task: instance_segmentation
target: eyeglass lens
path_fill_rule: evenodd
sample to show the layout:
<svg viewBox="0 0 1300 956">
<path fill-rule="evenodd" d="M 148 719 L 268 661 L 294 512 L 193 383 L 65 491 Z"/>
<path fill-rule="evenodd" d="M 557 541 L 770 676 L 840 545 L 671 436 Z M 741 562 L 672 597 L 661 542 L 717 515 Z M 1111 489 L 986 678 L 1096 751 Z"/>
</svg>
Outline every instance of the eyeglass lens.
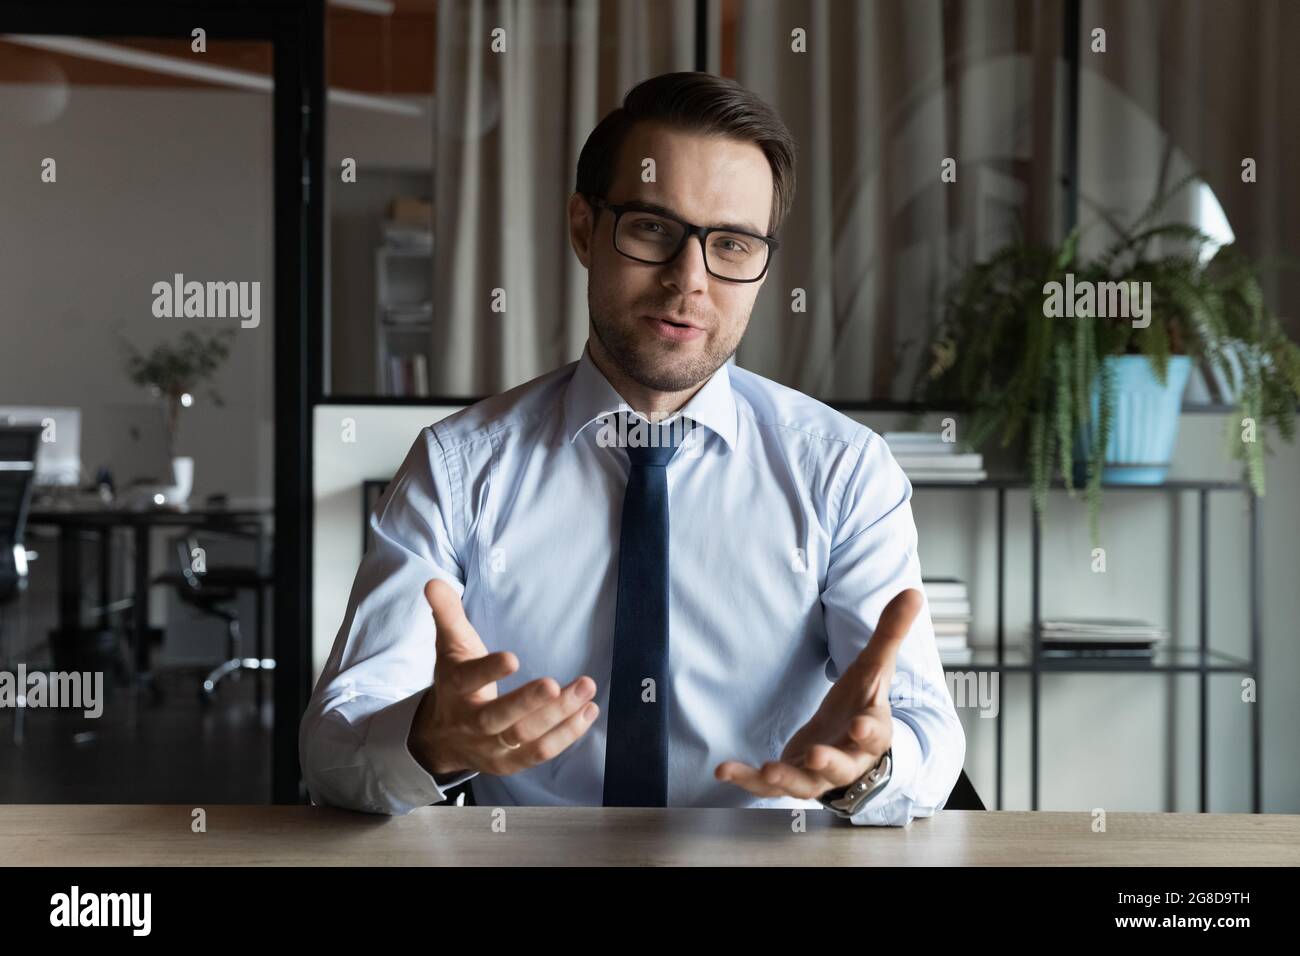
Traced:
<svg viewBox="0 0 1300 956">
<path fill-rule="evenodd" d="M 685 228 L 678 222 L 648 212 L 627 211 L 620 218 L 615 237 L 616 248 L 624 254 L 646 262 L 661 263 L 669 261 L 680 244 Z M 754 279 L 761 275 L 766 264 L 769 249 L 767 244 L 754 237 L 735 232 L 710 232 L 705 240 L 706 264 L 712 273 L 724 278 L 744 281 Z"/>
</svg>

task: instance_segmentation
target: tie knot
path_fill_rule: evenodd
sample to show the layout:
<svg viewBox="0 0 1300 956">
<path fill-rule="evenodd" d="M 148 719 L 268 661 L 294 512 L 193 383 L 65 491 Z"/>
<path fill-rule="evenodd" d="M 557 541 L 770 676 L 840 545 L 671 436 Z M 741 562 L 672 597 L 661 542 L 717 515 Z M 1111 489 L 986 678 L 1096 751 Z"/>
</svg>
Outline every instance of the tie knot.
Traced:
<svg viewBox="0 0 1300 956">
<path fill-rule="evenodd" d="M 638 416 L 625 412 L 620 443 L 627 452 L 633 466 L 666 467 L 695 424 L 692 420 L 679 416 L 670 423 L 663 425 L 655 425 Z"/>
</svg>

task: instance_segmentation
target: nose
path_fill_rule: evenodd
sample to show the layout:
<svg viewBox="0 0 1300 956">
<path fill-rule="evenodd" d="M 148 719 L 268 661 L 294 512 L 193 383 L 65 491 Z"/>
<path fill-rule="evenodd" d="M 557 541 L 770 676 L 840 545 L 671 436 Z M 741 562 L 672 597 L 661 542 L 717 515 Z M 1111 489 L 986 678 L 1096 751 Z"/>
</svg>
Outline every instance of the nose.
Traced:
<svg viewBox="0 0 1300 956">
<path fill-rule="evenodd" d="M 700 236 L 690 236 L 676 257 L 664 265 L 663 284 L 684 295 L 688 293 L 707 289 L 710 276 L 706 267 L 703 240 Z"/>
</svg>

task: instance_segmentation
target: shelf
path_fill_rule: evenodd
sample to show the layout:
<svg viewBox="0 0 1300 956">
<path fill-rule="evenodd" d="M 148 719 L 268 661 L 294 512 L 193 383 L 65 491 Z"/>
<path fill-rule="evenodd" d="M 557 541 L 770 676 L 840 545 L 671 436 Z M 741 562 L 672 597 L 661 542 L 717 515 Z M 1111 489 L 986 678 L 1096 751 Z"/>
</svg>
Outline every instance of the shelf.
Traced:
<svg viewBox="0 0 1300 956">
<path fill-rule="evenodd" d="M 1040 673 L 1059 672 L 1070 673 L 1093 672 L 1152 673 L 1252 673 L 1253 669 L 1247 659 L 1210 650 L 1202 661 L 1199 648 L 1165 647 L 1157 650 L 1152 661 L 1117 660 L 1078 658 L 1065 660 L 1042 658 L 1038 669 Z M 944 670 L 1016 673 L 1031 673 L 1033 669 L 1029 649 L 1019 645 L 1005 648 L 1003 661 L 998 663 L 995 646 L 973 646 L 974 656 L 969 664 L 944 663 Z"/>
<path fill-rule="evenodd" d="M 947 402 L 929 402 L 901 399 L 840 399 L 815 397 L 841 412 L 868 412 L 914 414 L 937 414 L 943 412 L 953 412 L 968 415 L 971 411 L 969 404 L 957 401 Z M 1239 412 L 1240 408 L 1236 403 L 1213 402 L 1183 402 L 1180 407 L 1180 414 L 1229 414 Z M 1300 413 L 1300 401 L 1295 408 Z"/>
<path fill-rule="evenodd" d="M 1249 484 L 1239 480 L 1217 480 L 1175 479 L 1156 484 L 1128 484 L 1103 482 L 1101 488 L 1107 491 L 1142 491 L 1231 490 L 1245 491 Z M 1032 486 L 1028 479 L 1019 477 L 992 477 L 978 481 L 917 481 L 912 483 L 914 489 L 928 488 L 945 490 L 962 489 L 1028 489 Z M 1054 490 L 1067 488 L 1063 479 L 1057 479 L 1048 486 Z M 1074 485 L 1077 492 L 1083 492 L 1083 485 Z"/>
</svg>

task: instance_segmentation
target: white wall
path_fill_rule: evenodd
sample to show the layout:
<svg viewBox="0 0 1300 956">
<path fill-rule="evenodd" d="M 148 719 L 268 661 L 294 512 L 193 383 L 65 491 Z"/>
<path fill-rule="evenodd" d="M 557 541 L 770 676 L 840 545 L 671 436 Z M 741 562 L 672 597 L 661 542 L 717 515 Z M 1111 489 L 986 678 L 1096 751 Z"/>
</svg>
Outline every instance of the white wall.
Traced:
<svg viewBox="0 0 1300 956">
<path fill-rule="evenodd" d="M 1048 675 L 1042 682 L 1040 809 L 1164 811 L 1168 792 L 1177 810 L 1197 810 L 1195 676 L 1104 675 Z M 1196 496 L 1143 492 L 1108 492 L 1101 524 L 1109 564 L 1106 575 L 1093 574 L 1085 505 L 1058 492 L 1051 498 L 1043 539 L 1043 615 L 1142 616 L 1170 628 L 1179 643 L 1196 646 Z M 1300 647 L 1297 643 L 1300 500 L 1295 492 L 1300 450 L 1287 445 L 1268 465 L 1269 492 L 1262 501 L 1261 580 L 1264 673 L 1259 704 L 1242 704 L 1238 676 L 1213 677 L 1210 682 L 1210 810 L 1249 812 L 1249 706 L 1263 707 L 1264 808 L 1274 812 L 1300 812 L 1300 775 L 1293 729 L 1300 724 Z M 361 479 L 392 475 L 421 428 L 452 410 L 425 407 L 323 406 L 316 409 L 316 536 L 313 646 L 317 676 L 340 625 L 359 558 Z M 995 621 L 996 504 L 993 492 L 920 490 L 913 499 L 924 574 L 960 576 L 971 583 L 976 642 L 992 644 Z M 1246 509 L 1241 495 L 1220 491 L 1210 498 L 1211 647 L 1244 655 L 1248 652 L 1249 624 L 1246 589 Z M 1028 492 L 1012 492 L 1008 499 L 1006 630 L 1009 645 L 1024 636 L 1030 620 Z M 1028 677 L 1014 677 L 1001 686 L 1005 726 L 1005 809 L 1029 808 Z M 1235 478 L 1234 466 L 1219 453 L 1225 417 L 1184 414 L 1171 478 Z M 995 721 L 964 712 L 968 738 L 967 770 L 986 803 L 993 807 Z M 879 432 L 900 426 L 897 415 L 854 414 Z M 357 422 L 358 443 L 349 447 L 338 442 L 343 417 Z"/>
<path fill-rule="evenodd" d="M 314 409 L 314 536 L 313 573 L 312 684 L 318 679 L 346 610 L 347 602 L 361 556 L 362 528 L 362 482 L 371 479 L 388 480 L 393 476 L 422 429 L 457 411 L 459 407 L 421 406 L 321 405 Z M 348 437 L 355 437 L 355 441 L 344 441 L 346 428 Z"/>
<path fill-rule="evenodd" d="M 187 327 L 215 328 L 219 321 L 154 318 L 152 284 L 180 272 L 192 279 L 260 281 L 261 321 L 257 329 L 238 329 L 230 358 L 215 378 L 226 407 L 216 407 L 201 390 L 196 405 L 183 413 L 177 452 L 196 458 L 193 501 L 217 491 L 239 498 L 269 498 L 273 492 L 274 442 L 273 377 L 274 304 L 272 119 L 270 94 L 218 89 L 0 84 L 0 376 L 0 404 L 69 405 L 83 408 L 82 457 L 88 472 L 110 456 L 103 405 L 152 400 L 126 379 L 114 332 L 119 328 L 141 349 L 175 338 Z M 426 113 L 412 118 L 331 105 L 328 120 L 330 169 L 336 174 L 343 156 L 358 160 L 358 189 L 367 189 L 390 168 L 428 170 L 432 163 L 431 98 L 411 97 Z M 224 656 L 222 626 L 177 605 L 164 589 L 153 590 L 152 620 L 170 624 L 159 658 L 163 664 L 212 662 Z M 57 550 L 36 534 L 43 559 L 33 566 L 29 631 L 35 637 L 52 625 Z M 373 270 L 368 255 L 333 263 L 368 282 Z M 162 534 L 154 542 L 154 569 L 171 566 Z M 57 183 L 41 183 L 41 160 L 56 159 Z M 368 337 L 372 318 L 368 306 L 358 317 Z M 251 599 L 240 612 L 251 619 Z"/>
<path fill-rule="evenodd" d="M 0 404 L 72 405 L 82 409 L 82 460 L 88 476 L 111 456 L 106 404 L 149 403 L 152 397 L 127 380 L 116 334 L 119 329 L 141 350 L 178 338 L 185 329 L 236 328 L 231 355 L 214 379 L 226 407 L 216 407 L 202 387 L 193 406 L 182 413 L 177 452 L 195 457 L 194 501 L 219 491 L 237 498 L 268 498 L 272 490 L 273 451 L 272 350 L 274 332 L 272 135 L 270 97 L 244 91 L 68 86 L 62 108 L 39 114 L 23 108 L 37 92 L 21 84 L 0 84 L 0 324 Z M 260 325 L 241 329 L 238 320 L 163 319 L 152 315 L 152 285 L 180 272 L 189 279 L 260 282 Z M 224 656 L 224 628 L 177 606 L 165 588 L 152 591 L 152 620 L 172 622 L 158 659 L 163 662 L 214 662 Z M 33 566 L 29 634 L 35 639 L 51 626 L 57 550 L 37 529 L 32 537 L 43 558 Z M 156 534 L 153 549 L 155 571 L 171 567 L 164 534 Z M 56 160 L 57 182 L 41 182 L 41 163 L 46 157 Z"/>
<path fill-rule="evenodd" d="M 100 406 L 151 399 L 126 379 L 113 331 L 120 328 L 139 348 L 175 338 L 186 328 L 216 328 L 221 321 L 153 318 L 151 285 L 178 272 L 195 279 L 259 281 L 262 319 L 257 329 L 238 329 L 231 357 L 215 378 L 227 407 L 217 408 L 200 391 L 197 405 L 183 413 L 179 452 L 196 457 L 195 495 L 223 491 L 237 497 L 271 495 L 273 483 L 274 236 L 271 95 L 220 89 L 71 86 L 61 109 L 35 110 L 40 102 L 64 102 L 46 87 L 0 83 L 0 333 L 0 404 L 69 405 L 83 407 L 83 459 L 89 469 L 108 454 Z M 390 181 L 389 169 L 430 170 L 432 161 L 432 100 L 428 97 L 401 97 L 426 111 L 411 118 L 333 105 L 328 113 L 328 171 L 337 176 L 342 157 L 357 159 L 359 190 L 374 180 Z M 333 264 L 368 281 L 373 271 L 369 256 Z M 48 156 L 57 162 L 57 183 L 41 183 L 41 161 Z M 373 318 L 368 305 L 358 316 L 346 309 L 341 319 L 361 321 L 368 336 Z"/>
<path fill-rule="evenodd" d="M 83 408 L 83 462 L 89 470 L 108 457 L 102 405 L 152 400 L 126 379 L 115 333 L 119 329 L 141 350 L 177 338 L 186 329 L 236 328 L 232 354 L 215 378 L 226 407 L 212 405 L 204 388 L 182 418 L 178 451 L 196 458 L 195 494 L 224 491 L 234 496 L 270 495 L 272 483 L 273 199 L 270 99 L 249 92 L 76 86 L 71 88 L 65 110 L 52 122 L 30 125 L 0 109 L 0 287 L 0 324 L 5 341 L 0 353 L 0 402 L 16 404 L 61 404 Z M 260 326 L 240 329 L 238 320 L 161 319 L 152 316 L 153 284 L 180 272 L 188 279 L 260 282 Z M 48 156 L 57 162 L 57 183 L 41 183 L 41 161 Z M 0 89 L 0 104 L 20 95 L 12 84 Z"/>
</svg>

